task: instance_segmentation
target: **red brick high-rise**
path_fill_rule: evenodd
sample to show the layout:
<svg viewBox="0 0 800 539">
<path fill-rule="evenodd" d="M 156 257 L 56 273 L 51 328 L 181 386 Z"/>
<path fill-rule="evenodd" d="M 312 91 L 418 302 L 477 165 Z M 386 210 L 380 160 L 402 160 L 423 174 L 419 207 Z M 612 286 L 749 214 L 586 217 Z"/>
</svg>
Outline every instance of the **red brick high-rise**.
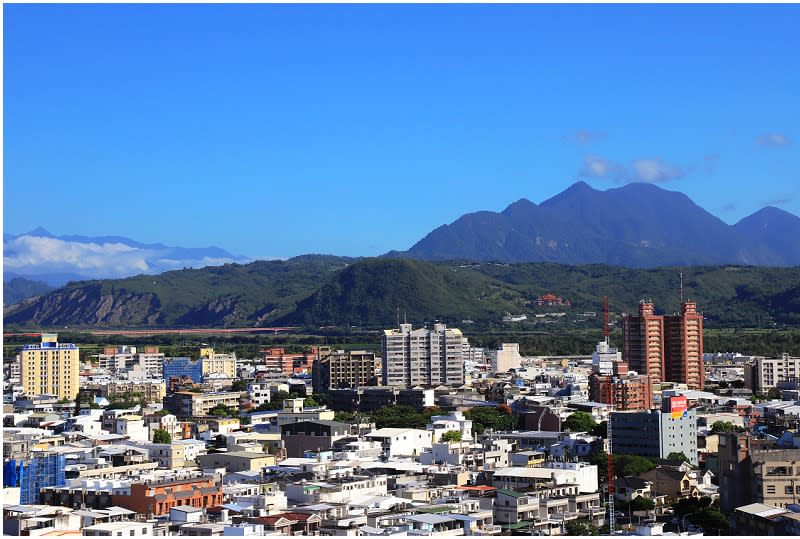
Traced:
<svg viewBox="0 0 800 539">
<path fill-rule="evenodd" d="M 697 312 L 696 302 L 682 302 L 682 313 L 668 316 L 655 315 L 652 302 L 640 302 L 639 315 L 624 316 L 622 325 L 623 343 L 623 361 L 627 362 L 631 370 L 648 375 L 653 383 L 668 382 L 684 383 L 691 389 L 704 389 L 702 315 Z"/>
</svg>

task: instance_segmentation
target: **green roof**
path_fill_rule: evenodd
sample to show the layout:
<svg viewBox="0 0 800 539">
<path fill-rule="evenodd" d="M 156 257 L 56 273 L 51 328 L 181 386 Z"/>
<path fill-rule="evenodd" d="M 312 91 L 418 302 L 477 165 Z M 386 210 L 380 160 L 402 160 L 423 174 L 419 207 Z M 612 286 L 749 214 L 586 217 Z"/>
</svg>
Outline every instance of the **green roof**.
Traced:
<svg viewBox="0 0 800 539">
<path fill-rule="evenodd" d="M 501 527 L 510 530 L 514 530 L 524 528 L 531 526 L 532 522 L 533 521 L 528 521 L 524 520 L 514 524 L 502 524 Z"/>
<path fill-rule="evenodd" d="M 499 493 L 516 498 L 522 497 L 528 495 L 514 490 L 508 489 L 497 489 L 496 493 Z"/>
</svg>

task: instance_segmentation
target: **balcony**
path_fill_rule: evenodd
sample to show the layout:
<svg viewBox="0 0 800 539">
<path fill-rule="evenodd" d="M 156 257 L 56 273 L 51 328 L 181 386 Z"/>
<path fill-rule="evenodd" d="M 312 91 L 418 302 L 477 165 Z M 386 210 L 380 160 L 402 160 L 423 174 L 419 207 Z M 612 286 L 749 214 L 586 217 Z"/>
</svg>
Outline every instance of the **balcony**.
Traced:
<svg viewBox="0 0 800 539">
<path fill-rule="evenodd" d="M 499 525 L 493 525 L 486 525 L 476 529 L 471 529 L 471 534 L 475 536 L 485 536 L 502 535 L 502 527 Z"/>
</svg>

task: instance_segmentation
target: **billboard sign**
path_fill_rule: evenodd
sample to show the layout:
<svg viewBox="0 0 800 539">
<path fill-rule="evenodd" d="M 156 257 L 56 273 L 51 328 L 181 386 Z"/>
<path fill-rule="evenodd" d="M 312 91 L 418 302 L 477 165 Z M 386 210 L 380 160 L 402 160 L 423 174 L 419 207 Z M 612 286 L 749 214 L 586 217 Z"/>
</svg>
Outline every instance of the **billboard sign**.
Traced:
<svg viewBox="0 0 800 539">
<path fill-rule="evenodd" d="M 674 396 L 670 398 L 670 411 L 672 419 L 676 419 L 681 417 L 687 415 L 688 405 L 686 396 Z"/>
</svg>

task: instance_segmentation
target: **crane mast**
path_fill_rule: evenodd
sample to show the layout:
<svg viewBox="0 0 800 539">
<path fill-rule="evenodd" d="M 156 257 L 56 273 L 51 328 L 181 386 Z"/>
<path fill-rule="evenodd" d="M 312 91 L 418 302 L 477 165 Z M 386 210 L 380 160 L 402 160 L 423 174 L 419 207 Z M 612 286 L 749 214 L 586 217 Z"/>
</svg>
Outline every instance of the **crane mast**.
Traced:
<svg viewBox="0 0 800 539">
<path fill-rule="evenodd" d="M 607 463 L 607 499 L 609 530 L 610 535 L 615 535 L 615 528 L 614 485 L 613 445 L 611 423 L 611 413 L 614 407 L 614 398 L 613 383 L 609 387 L 610 394 L 608 400 L 610 404 L 609 413 L 609 417 L 607 421 L 607 438 L 608 442 Z M 608 297 L 604 295 L 604 336 L 606 344 L 609 344 L 609 316 Z"/>
</svg>

